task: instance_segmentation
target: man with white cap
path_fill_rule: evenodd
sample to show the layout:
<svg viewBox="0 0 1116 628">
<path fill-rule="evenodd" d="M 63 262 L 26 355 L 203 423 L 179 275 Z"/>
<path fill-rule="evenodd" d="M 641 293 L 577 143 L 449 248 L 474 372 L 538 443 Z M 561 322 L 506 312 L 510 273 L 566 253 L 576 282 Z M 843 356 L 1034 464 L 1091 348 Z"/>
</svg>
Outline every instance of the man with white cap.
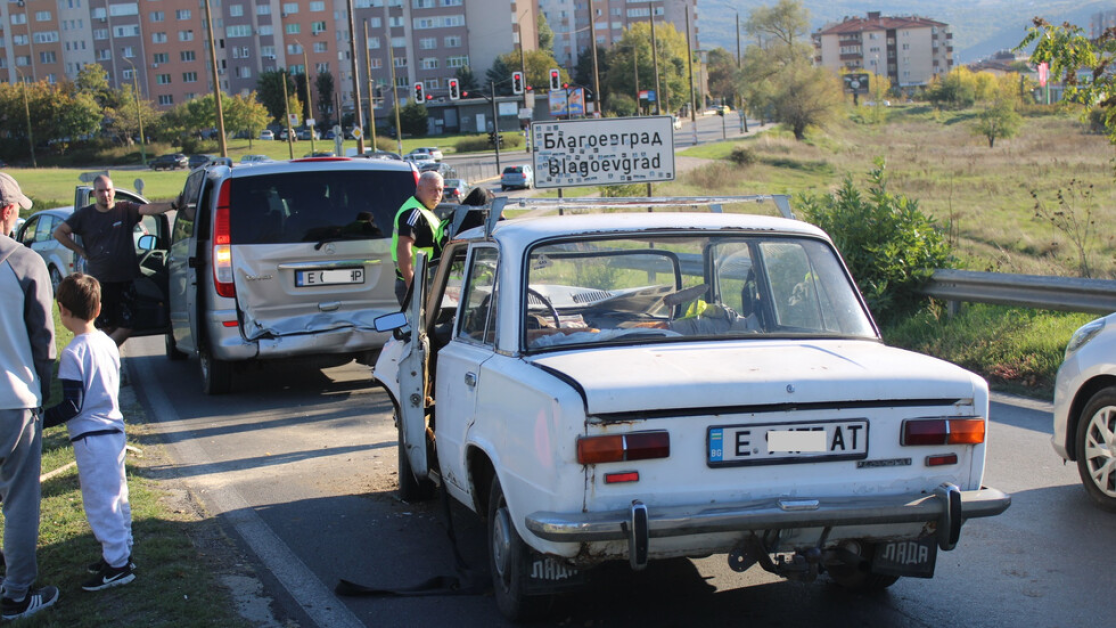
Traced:
<svg viewBox="0 0 1116 628">
<path fill-rule="evenodd" d="M 0 592 L 0 611 L 5 621 L 27 616 L 55 604 L 60 594 L 54 586 L 31 589 L 37 574 L 36 551 L 40 524 L 42 432 L 41 409 L 49 395 L 52 364 L 56 356 L 52 310 L 53 293 L 48 271 L 41 257 L 8 236 L 19 217 L 20 209 L 31 209 L 32 203 L 22 192 L 18 183 L 8 174 L 0 172 L 0 234 L 0 269 L 0 370 L 4 384 L 0 388 L 0 496 L 5 524 L 2 549 L 6 572 Z"/>
</svg>

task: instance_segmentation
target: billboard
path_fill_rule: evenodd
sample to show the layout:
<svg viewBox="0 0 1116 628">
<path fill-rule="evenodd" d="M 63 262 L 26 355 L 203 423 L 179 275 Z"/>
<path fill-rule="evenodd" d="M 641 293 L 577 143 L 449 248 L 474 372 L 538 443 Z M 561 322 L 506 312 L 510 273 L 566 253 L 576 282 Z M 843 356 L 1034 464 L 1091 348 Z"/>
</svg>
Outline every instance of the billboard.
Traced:
<svg viewBox="0 0 1116 628">
<path fill-rule="evenodd" d="M 553 90 L 549 92 L 549 108 L 551 116 L 581 116 L 585 115 L 585 93 L 583 88 L 578 87 L 567 90 Z"/>
</svg>

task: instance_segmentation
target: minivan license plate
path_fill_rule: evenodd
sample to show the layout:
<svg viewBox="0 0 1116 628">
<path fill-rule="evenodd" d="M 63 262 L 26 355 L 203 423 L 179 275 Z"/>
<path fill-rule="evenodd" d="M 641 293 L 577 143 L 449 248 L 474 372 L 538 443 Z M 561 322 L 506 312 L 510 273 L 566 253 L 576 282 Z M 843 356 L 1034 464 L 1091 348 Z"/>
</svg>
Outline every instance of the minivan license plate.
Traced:
<svg viewBox="0 0 1116 628">
<path fill-rule="evenodd" d="M 357 284 L 364 283 L 364 268 L 346 268 L 344 269 L 318 270 L 305 270 L 296 272 L 296 287 L 303 287 L 324 285 Z"/>
<path fill-rule="evenodd" d="M 707 435 L 707 464 L 711 467 L 806 463 L 810 462 L 864 459 L 868 453 L 868 419 L 851 419 L 847 420 L 720 426 L 709 427 Z"/>
</svg>

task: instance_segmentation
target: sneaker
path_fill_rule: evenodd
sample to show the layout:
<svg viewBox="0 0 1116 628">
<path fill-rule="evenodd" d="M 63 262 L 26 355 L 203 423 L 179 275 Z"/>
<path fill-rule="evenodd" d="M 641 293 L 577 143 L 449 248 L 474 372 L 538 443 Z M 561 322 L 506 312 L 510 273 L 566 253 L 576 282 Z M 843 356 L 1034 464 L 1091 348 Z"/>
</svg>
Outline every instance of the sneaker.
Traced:
<svg viewBox="0 0 1116 628">
<path fill-rule="evenodd" d="M 93 578 L 83 583 L 82 589 L 86 591 L 97 591 L 112 587 L 129 583 L 135 579 L 131 563 L 119 568 L 114 568 L 106 564 Z"/>
<path fill-rule="evenodd" d="M 87 572 L 93 574 L 97 574 L 109 566 L 102 556 L 97 562 L 87 565 Z M 128 565 L 130 569 L 135 570 L 136 566 L 132 559 L 132 555 L 128 555 Z"/>
<path fill-rule="evenodd" d="M 29 616 L 54 604 L 59 599 L 59 590 L 52 585 L 38 589 L 29 590 L 23 599 L 18 601 L 5 597 L 0 602 L 2 609 L 2 616 L 4 620 L 12 620 Z"/>
</svg>

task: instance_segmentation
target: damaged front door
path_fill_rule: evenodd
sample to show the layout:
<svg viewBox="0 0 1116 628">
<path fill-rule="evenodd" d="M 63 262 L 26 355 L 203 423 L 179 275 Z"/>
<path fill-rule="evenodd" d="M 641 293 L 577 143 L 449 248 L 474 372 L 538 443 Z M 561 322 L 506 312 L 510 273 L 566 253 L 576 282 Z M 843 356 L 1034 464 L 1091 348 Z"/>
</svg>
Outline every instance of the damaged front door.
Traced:
<svg viewBox="0 0 1116 628">
<path fill-rule="evenodd" d="M 427 259 L 425 254 L 420 252 L 415 257 L 411 297 L 406 310 L 410 331 L 410 337 L 399 365 L 400 415 L 400 434 L 413 476 L 420 482 L 428 477 L 426 438 L 429 393 L 428 389 L 429 341 L 425 324 L 426 272 Z"/>
</svg>

